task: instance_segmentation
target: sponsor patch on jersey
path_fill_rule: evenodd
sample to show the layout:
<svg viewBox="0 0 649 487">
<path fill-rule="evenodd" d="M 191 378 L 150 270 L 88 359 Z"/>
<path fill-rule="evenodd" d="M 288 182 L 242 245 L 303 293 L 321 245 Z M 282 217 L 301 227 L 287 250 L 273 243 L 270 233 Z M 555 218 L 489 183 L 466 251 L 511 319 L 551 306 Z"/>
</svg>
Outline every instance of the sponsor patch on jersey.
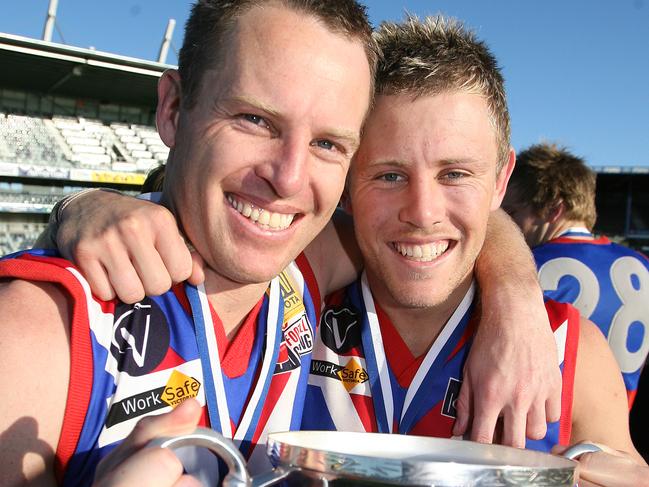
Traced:
<svg viewBox="0 0 649 487">
<path fill-rule="evenodd" d="M 330 378 L 340 380 L 338 373 L 343 367 L 337 364 L 323 360 L 319 360 L 313 359 L 311 363 L 311 374 Z"/>
<path fill-rule="evenodd" d="M 313 349 L 314 340 L 312 328 L 306 314 L 302 314 L 295 317 L 293 321 L 285 324 L 283 328 L 283 341 L 280 347 L 280 355 L 274 371 L 275 374 L 289 372 L 301 366 L 301 356 L 311 353 Z"/>
<path fill-rule="evenodd" d="M 118 374 L 117 379 L 118 385 L 114 395 L 106 398 L 108 414 L 97 443 L 101 447 L 122 440 L 130 433 L 136 424 L 142 417 L 156 415 L 170 411 L 172 406 L 162 398 L 172 399 L 169 394 L 165 395 L 165 389 L 173 386 L 182 388 L 185 395 L 185 381 L 188 381 L 187 389 L 192 393 L 197 386 L 191 387 L 194 379 L 200 384 L 203 380 L 201 364 L 199 358 L 185 363 L 174 368 L 153 372 L 143 376 L 134 376 L 124 373 Z M 201 386 L 195 396 L 201 406 L 205 406 L 205 397 Z M 174 391 L 176 395 L 180 395 L 180 391 Z"/>
<path fill-rule="evenodd" d="M 337 373 L 340 380 L 348 392 L 359 384 L 366 382 L 369 378 L 367 371 L 363 368 L 355 358 L 352 358 L 345 367 L 341 368 Z"/>
<path fill-rule="evenodd" d="M 194 378 L 184 374 L 178 370 L 174 370 L 171 375 L 166 385 L 162 390 L 160 399 L 166 404 L 174 408 L 186 400 L 197 396 L 201 387 L 201 383 Z"/>
<path fill-rule="evenodd" d="M 296 287 L 287 273 L 283 272 L 279 275 L 284 303 L 284 320 L 282 326 L 283 341 L 281 345 L 280 352 L 274 373 L 276 374 L 289 372 L 301 366 L 301 357 L 312 352 L 314 342 L 313 329 L 308 319 L 301 295 L 296 291 Z"/>
<path fill-rule="evenodd" d="M 455 418 L 457 417 L 456 402 L 459 396 L 461 386 L 462 382 L 461 381 L 451 377 L 448 382 L 447 389 L 444 398 L 441 414 L 446 417 Z"/>
<path fill-rule="evenodd" d="M 118 424 L 168 406 L 169 405 L 161 400 L 161 394 L 165 388 L 160 387 L 146 391 L 124 399 L 113 404 L 110 409 L 105 424 L 106 428 L 110 428 Z"/>
<path fill-rule="evenodd" d="M 322 340 L 325 345 L 336 353 L 343 354 L 360 345 L 361 341 L 361 322 L 359 312 L 352 306 L 346 305 L 344 306 L 330 306 L 326 308 L 322 314 L 321 325 L 321 334 Z"/>
<path fill-rule="evenodd" d="M 168 350 L 170 335 L 169 327 L 166 317 L 155 301 L 147 297 L 140 302 L 133 305 L 119 303 L 115 309 L 110 348 L 110 352 L 117 362 L 119 372 L 125 372 L 132 376 L 141 376 L 150 372 L 162 362 Z"/>
<path fill-rule="evenodd" d="M 369 375 L 356 358 L 353 358 L 344 366 L 323 360 L 312 359 L 310 373 L 313 375 L 329 378 L 341 382 L 347 391 L 349 392 L 358 385 L 368 381 Z"/>
<path fill-rule="evenodd" d="M 284 301 L 284 317 L 285 323 L 292 321 L 292 318 L 299 314 L 305 314 L 305 307 L 300 294 L 297 290 L 297 286 L 292 281 L 289 275 L 285 270 L 279 276 L 279 281 Z"/>
<path fill-rule="evenodd" d="M 197 397 L 201 386 L 198 380 L 185 374 L 174 368 L 165 386 L 153 388 L 113 402 L 109 410 L 105 424 L 106 428 L 110 428 L 118 424 L 169 406 L 174 408 L 186 399 Z"/>
</svg>

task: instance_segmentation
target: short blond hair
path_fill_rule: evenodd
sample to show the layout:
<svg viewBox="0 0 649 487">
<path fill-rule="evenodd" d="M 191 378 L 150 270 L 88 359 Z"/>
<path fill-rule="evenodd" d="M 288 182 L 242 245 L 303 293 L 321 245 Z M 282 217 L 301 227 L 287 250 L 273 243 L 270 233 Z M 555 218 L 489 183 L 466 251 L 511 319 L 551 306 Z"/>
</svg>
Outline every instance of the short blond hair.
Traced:
<svg viewBox="0 0 649 487">
<path fill-rule="evenodd" d="M 422 20 L 410 14 L 402 23 L 383 22 L 374 34 L 382 54 L 377 68 L 376 83 L 376 93 L 388 95 L 409 94 L 415 96 L 428 96 L 455 91 L 476 93 L 486 98 L 496 134 L 498 150 L 497 170 L 501 169 L 507 160 L 510 147 L 510 122 L 503 77 L 494 56 L 484 42 L 480 40 L 458 20 L 441 16 L 427 17 Z"/>
</svg>

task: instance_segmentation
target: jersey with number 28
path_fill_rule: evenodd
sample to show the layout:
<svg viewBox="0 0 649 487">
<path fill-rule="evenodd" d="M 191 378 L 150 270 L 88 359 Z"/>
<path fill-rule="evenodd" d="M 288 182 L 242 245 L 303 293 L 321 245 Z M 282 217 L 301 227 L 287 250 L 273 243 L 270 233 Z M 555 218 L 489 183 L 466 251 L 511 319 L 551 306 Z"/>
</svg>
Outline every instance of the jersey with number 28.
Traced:
<svg viewBox="0 0 649 487">
<path fill-rule="evenodd" d="M 627 390 L 630 407 L 634 399 L 641 371 L 649 350 L 649 260 L 643 255 L 625 247 L 611 242 L 606 237 L 596 238 L 585 232 L 565 233 L 558 238 L 534 248 L 533 252 L 538 268 L 540 282 L 547 298 L 557 301 L 570 303 L 580 310 L 581 314 L 595 323 L 605 335 L 621 369 Z"/>
</svg>

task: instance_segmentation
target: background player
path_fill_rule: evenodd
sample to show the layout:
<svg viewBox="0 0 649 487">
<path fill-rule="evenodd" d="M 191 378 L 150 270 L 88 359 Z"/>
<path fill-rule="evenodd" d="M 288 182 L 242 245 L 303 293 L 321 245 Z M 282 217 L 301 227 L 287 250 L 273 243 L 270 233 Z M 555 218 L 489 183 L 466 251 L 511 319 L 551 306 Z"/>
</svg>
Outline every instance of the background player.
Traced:
<svg viewBox="0 0 649 487">
<path fill-rule="evenodd" d="M 630 408 L 636 395 L 639 378 L 649 350 L 649 260 L 639 253 L 610 241 L 605 237 L 595 237 L 592 232 L 596 220 L 595 199 L 596 175 L 586 165 L 583 159 L 556 145 L 544 143 L 532 146 L 520 153 L 502 206 L 520 227 L 537 263 L 540 282 L 546 296 L 557 301 L 571 303 L 580 310 L 581 314 L 595 323 L 607 338 L 623 375 Z"/>
</svg>

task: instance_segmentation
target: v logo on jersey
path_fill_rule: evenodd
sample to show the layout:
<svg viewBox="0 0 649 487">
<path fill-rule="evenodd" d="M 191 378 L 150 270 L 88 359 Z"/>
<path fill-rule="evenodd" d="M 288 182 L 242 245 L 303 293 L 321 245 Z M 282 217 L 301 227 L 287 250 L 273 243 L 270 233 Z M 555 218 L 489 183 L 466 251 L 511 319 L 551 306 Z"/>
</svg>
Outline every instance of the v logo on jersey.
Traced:
<svg viewBox="0 0 649 487">
<path fill-rule="evenodd" d="M 345 353 L 361 343 L 360 326 L 358 317 L 358 313 L 353 307 L 328 307 L 322 315 L 322 339 L 326 346 L 338 353 Z"/>
<path fill-rule="evenodd" d="M 162 360 L 166 354 L 169 344 L 170 335 L 166 317 L 155 301 L 146 297 L 142 302 L 131 305 L 120 303 L 116 306 L 110 349 L 111 353 L 118 363 L 118 369 L 133 376 L 143 375 L 154 369 Z"/>
<path fill-rule="evenodd" d="M 125 353 L 125 351 L 116 340 L 117 329 L 128 346 L 126 349 L 132 350 L 132 355 L 133 359 L 139 367 L 142 367 L 144 363 L 150 325 L 150 314 L 147 314 L 145 320 L 145 328 L 141 346 L 139 351 L 138 351 L 135 337 L 125 328 L 119 328 L 121 323 L 129 316 L 138 310 L 145 309 L 150 309 L 152 305 L 145 305 L 140 303 L 136 303 L 133 308 L 120 316 L 115 322 L 113 326 L 113 333 L 112 344 L 118 349 L 120 353 Z"/>
<path fill-rule="evenodd" d="M 332 319 L 332 325 L 327 324 L 327 326 L 331 326 L 332 331 L 334 336 L 335 342 L 336 347 L 339 348 L 343 345 L 349 331 L 351 327 L 355 325 L 356 321 L 348 324 L 344 323 L 339 324 L 338 319 L 334 316 Z M 344 331 L 344 335 L 341 340 L 340 333 L 340 328 L 345 327 Z"/>
<path fill-rule="evenodd" d="M 137 365 L 141 368 L 144 364 L 150 324 L 150 315 L 146 315 L 146 320 L 144 336 L 140 351 L 137 350 L 136 340 L 134 336 L 129 333 L 129 331 L 124 328 L 120 329 L 120 333 L 132 351 L 133 358 Z M 150 306 L 142 306 L 143 309 L 145 307 L 150 308 Z M 118 326 L 119 322 L 115 325 Z"/>
</svg>

